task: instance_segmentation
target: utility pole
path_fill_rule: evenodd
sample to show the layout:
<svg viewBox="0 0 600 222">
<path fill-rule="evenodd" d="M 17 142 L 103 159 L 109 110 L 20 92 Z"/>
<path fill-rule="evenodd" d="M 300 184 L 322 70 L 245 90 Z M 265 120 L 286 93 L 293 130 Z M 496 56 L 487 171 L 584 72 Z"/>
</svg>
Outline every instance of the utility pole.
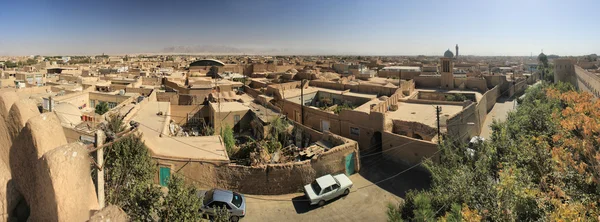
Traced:
<svg viewBox="0 0 600 222">
<path fill-rule="evenodd" d="M 398 77 L 398 82 L 399 80 L 398 85 L 398 89 L 400 89 L 401 81 L 401 74 L 402 70 L 399 70 Z"/>
<path fill-rule="evenodd" d="M 216 89 L 217 89 L 216 93 L 218 96 L 217 100 L 218 106 L 218 111 L 219 115 L 218 113 L 219 125 L 220 131 L 224 130 L 222 128 L 221 110 L 220 100 L 221 100 L 219 92 L 220 91 L 218 87 L 218 79 L 215 78 Z"/>
<path fill-rule="evenodd" d="M 438 142 L 438 146 L 439 145 L 441 144 L 441 140 L 440 125 L 440 118 L 441 110 L 442 110 L 441 106 L 437 106 L 435 107 L 436 109 L 437 125 Z"/>
<path fill-rule="evenodd" d="M 48 111 L 51 112 L 53 111 L 53 107 L 52 106 L 53 100 L 52 96 L 49 96 L 49 100 Z"/>
<path fill-rule="evenodd" d="M 303 90 L 305 81 L 304 78 L 301 82 L 301 124 L 304 125 L 304 107 Z"/>
<path fill-rule="evenodd" d="M 101 130 L 97 130 L 95 134 L 95 147 L 100 149 L 96 149 L 96 155 L 97 153 L 96 160 L 98 165 L 97 174 L 97 192 L 98 202 L 101 209 L 105 207 L 105 203 L 104 174 L 103 167 L 104 169 L 104 161 L 103 148 L 98 148 L 104 146 L 103 145 L 104 139 L 105 139 L 104 132 Z"/>
</svg>

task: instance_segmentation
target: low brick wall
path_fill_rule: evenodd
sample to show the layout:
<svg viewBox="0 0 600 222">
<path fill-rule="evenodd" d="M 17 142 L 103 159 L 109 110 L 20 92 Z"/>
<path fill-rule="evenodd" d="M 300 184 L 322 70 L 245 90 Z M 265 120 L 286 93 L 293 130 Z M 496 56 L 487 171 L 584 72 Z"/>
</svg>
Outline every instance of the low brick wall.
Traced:
<svg viewBox="0 0 600 222">
<path fill-rule="evenodd" d="M 268 195 L 275 195 L 301 192 L 303 186 L 311 182 L 318 177 L 328 174 L 344 173 L 346 169 L 345 157 L 354 152 L 355 164 L 355 172 L 358 172 L 360 168 L 358 145 L 356 142 L 333 134 L 325 133 L 321 139 L 340 145 L 334 147 L 318 157 L 305 161 L 282 164 L 269 164 L 261 166 L 243 166 L 231 164 L 224 162 L 206 162 L 195 160 L 188 160 L 154 156 L 159 165 L 171 167 L 172 172 L 183 175 L 186 181 L 201 189 L 218 188 L 233 190 L 245 194 Z M 158 183 L 158 171 L 155 178 Z"/>
<path fill-rule="evenodd" d="M 249 87 L 250 86 L 244 85 L 243 88 L 245 93 L 251 96 L 251 97 L 255 98 L 262 94 L 260 91 Z"/>
</svg>

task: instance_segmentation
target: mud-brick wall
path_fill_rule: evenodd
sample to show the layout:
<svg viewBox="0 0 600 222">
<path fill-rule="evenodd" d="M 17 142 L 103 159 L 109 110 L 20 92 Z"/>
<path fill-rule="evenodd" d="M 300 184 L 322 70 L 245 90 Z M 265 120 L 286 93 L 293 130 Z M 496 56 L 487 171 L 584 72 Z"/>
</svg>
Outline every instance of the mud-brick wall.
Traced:
<svg viewBox="0 0 600 222">
<path fill-rule="evenodd" d="M 435 162 L 439 162 L 439 155 L 437 154 L 438 148 L 437 144 L 427 141 L 412 138 L 396 134 L 389 132 L 382 132 L 382 149 L 384 157 L 388 158 L 411 165 L 419 163 L 425 158 L 431 158 Z"/>
<path fill-rule="evenodd" d="M 414 82 L 415 82 L 416 88 L 436 88 L 440 87 L 441 83 L 441 78 L 438 76 L 417 76 L 413 78 Z"/>
<path fill-rule="evenodd" d="M 323 154 L 313 159 L 300 162 L 296 162 L 283 164 L 271 164 L 260 166 L 244 166 L 222 163 L 210 163 L 183 159 L 179 160 L 170 158 L 154 157 L 160 166 L 165 166 L 170 167 L 172 172 L 177 172 L 183 176 L 187 182 L 193 184 L 200 189 L 219 188 L 233 190 L 244 194 L 273 195 L 292 193 L 301 191 L 303 186 L 311 182 L 318 177 L 327 174 L 344 173 L 346 169 L 345 158 L 351 153 L 355 153 L 355 172 L 359 172 L 360 166 L 358 151 L 358 147 L 357 142 L 330 134 L 322 138 L 336 144 L 341 142 L 345 143 L 335 147 Z M 158 170 L 154 179 L 158 183 Z"/>
</svg>

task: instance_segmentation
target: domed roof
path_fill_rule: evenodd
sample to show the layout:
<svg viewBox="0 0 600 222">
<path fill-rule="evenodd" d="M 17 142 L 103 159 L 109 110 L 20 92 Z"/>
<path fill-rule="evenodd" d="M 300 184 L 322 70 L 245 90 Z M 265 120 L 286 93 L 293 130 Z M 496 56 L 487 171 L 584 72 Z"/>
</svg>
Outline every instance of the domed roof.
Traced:
<svg viewBox="0 0 600 222">
<path fill-rule="evenodd" d="M 453 52 L 448 49 L 444 54 L 444 57 L 449 58 L 453 58 L 454 56 Z"/>
</svg>

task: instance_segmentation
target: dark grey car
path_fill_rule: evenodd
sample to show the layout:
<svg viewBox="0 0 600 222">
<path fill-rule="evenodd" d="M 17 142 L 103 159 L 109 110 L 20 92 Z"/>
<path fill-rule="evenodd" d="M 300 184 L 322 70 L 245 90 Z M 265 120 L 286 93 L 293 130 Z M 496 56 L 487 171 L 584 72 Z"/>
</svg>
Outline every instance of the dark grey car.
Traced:
<svg viewBox="0 0 600 222">
<path fill-rule="evenodd" d="M 215 215 L 215 210 L 219 208 L 224 208 L 228 209 L 231 217 L 231 221 L 239 221 L 240 218 L 245 216 L 246 208 L 245 199 L 243 195 L 238 193 L 226 190 L 216 189 L 211 190 L 198 192 L 198 196 L 203 198 L 203 203 L 202 212 L 206 214 L 211 216 Z"/>
</svg>

